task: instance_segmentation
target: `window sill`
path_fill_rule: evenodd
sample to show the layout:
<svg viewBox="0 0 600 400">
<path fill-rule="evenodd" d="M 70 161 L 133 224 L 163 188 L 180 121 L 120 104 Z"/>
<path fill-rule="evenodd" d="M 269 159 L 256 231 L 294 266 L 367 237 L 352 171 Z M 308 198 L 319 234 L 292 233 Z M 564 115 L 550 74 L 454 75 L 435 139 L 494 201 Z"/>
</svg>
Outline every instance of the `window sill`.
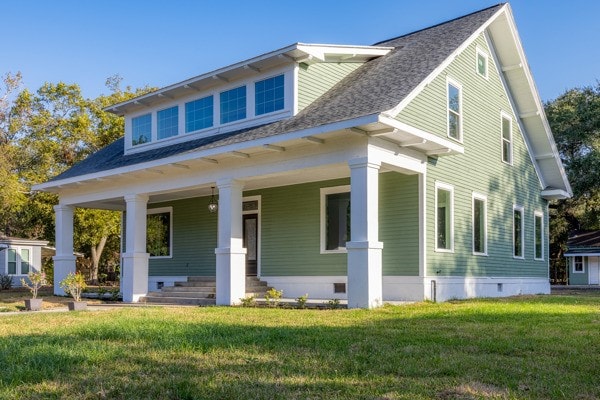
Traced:
<svg viewBox="0 0 600 400">
<path fill-rule="evenodd" d="M 483 253 L 473 252 L 472 255 L 477 256 L 481 256 L 488 257 L 488 254 L 487 253 Z"/>
<path fill-rule="evenodd" d="M 437 248 L 433 250 L 436 252 L 441 253 L 454 253 L 454 249 L 439 249 Z"/>
</svg>

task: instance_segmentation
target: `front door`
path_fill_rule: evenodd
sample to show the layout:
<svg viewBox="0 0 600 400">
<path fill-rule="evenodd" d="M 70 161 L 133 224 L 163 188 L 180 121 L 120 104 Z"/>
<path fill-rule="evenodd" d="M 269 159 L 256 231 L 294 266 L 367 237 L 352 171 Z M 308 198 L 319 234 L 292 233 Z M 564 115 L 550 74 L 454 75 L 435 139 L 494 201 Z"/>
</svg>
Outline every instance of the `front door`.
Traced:
<svg viewBox="0 0 600 400">
<path fill-rule="evenodd" d="M 600 284 L 600 272 L 599 257 L 589 257 L 588 260 L 589 283 L 589 284 L 596 285 Z"/>
<path fill-rule="evenodd" d="M 243 214 L 243 246 L 247 249 L 246 258 L 246 276 L 257 276 L 258 245 L 258 214 Z"/>
</svg>

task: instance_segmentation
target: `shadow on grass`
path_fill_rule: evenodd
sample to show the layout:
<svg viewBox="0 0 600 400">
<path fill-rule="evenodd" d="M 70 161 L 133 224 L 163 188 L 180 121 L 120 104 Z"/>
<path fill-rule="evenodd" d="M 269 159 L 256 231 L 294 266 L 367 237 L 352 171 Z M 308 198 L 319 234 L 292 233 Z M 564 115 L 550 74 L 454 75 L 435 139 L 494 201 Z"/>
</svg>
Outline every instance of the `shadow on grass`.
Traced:
<svg viewBox="0 0 600 400">
<path fill-rule="evenodd" d="M 216 398 L 495 398 L 481 393 L 466 397 L 461 388 L 484 388 L 497 396 L 547 398 L 560 397 L 560 393 L 577 393 L 594 398 L 600 396 L 597 384 L 597 368 L 600 351 L 600 321 L 598 305 L 588 304 L 579 309 L 573 300 L 554 300 L 544 297 L 528 301 L 484 301 L 390 307 L 374 311 L 328 311 L 213 308 L 203 309 L 151 309 L 62 315 L 58 326 L 47 334 L 13 332 L 1 335 L 0 354 L 0 396 L 16 391 L 24 398 L 152 398 L 159 399 Z"/>
</svg>

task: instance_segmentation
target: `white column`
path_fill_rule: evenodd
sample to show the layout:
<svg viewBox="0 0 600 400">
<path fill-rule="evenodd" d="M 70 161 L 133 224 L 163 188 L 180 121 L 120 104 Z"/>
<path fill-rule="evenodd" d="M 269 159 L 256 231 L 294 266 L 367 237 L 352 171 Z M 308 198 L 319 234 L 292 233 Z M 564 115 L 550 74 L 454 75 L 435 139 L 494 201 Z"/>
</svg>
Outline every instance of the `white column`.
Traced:
<svg viewBox="0 0 600 400">
<path fill-rule="evenodd" d="M 64 290 L 60 287 L 60 283 L 70 272 L 75 273 L 76 269 L 76 258 L 73 253 L 73 219 L 74 207 L 62 204 L 54 205 L 55 215 L 55 240 L 56 254 L 53 258 L 54 264 L 54 295 L 65 295 Z"/>
<path fill-rule="evenodd" d="M 379 202 L 378 200 L 380 163 L 374 163 L 364 158 L 349 161 L 351 173 L 351 241 L 346 244 L 348 255 L 348 308 L 373 308 L 382 305 L 382 255 L 383 243 L 379 242 L 378 235 Z"/>
<path fill-rule="evenodd" d="M 245 258 L 246 250 L 243 246 L 242 211 L 242 196 L 243 182 L 230 179 L 216 181 L 219 191 L 218 214 L 218 246 L 215 250 L 216 258 L 216 305 L 232 305 L 240 303 L 240 299 L 245 297 Z"/>
<path fill-rule="evenodd" d="M 140 297 L 145 296 L 148 291 L 148 263 L 149 255 L 146 251 L 146 229 L 147 207 L 148 195 L 133 194 L 124 196 L 126 204 L 126 218 L 125 225 L 126 229 L 125 248 L 125 252 L 122 257 L 123 259 L 121 288 L 123 296 L 123 301 L 129 303 L 139 301 Z"/>
</svg>

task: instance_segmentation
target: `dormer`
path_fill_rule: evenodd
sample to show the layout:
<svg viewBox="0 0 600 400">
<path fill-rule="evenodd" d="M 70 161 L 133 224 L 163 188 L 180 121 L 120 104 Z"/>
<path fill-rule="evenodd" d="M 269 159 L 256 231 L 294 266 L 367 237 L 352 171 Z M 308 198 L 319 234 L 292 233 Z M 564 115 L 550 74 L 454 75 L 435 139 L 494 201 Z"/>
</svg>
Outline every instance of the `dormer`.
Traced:
<svg viewBox="0 0 600 400">
<path fill-rule="evenodd" d="M 186 141 L 265 124 L 292 117 L 363 63 L 388 53 L 392 47 L 324 45 L 299 43 L 207 73 L 110 107 L 105 110 L 125 117 L 125 154 L 133 153 Z"/>
</svg>

